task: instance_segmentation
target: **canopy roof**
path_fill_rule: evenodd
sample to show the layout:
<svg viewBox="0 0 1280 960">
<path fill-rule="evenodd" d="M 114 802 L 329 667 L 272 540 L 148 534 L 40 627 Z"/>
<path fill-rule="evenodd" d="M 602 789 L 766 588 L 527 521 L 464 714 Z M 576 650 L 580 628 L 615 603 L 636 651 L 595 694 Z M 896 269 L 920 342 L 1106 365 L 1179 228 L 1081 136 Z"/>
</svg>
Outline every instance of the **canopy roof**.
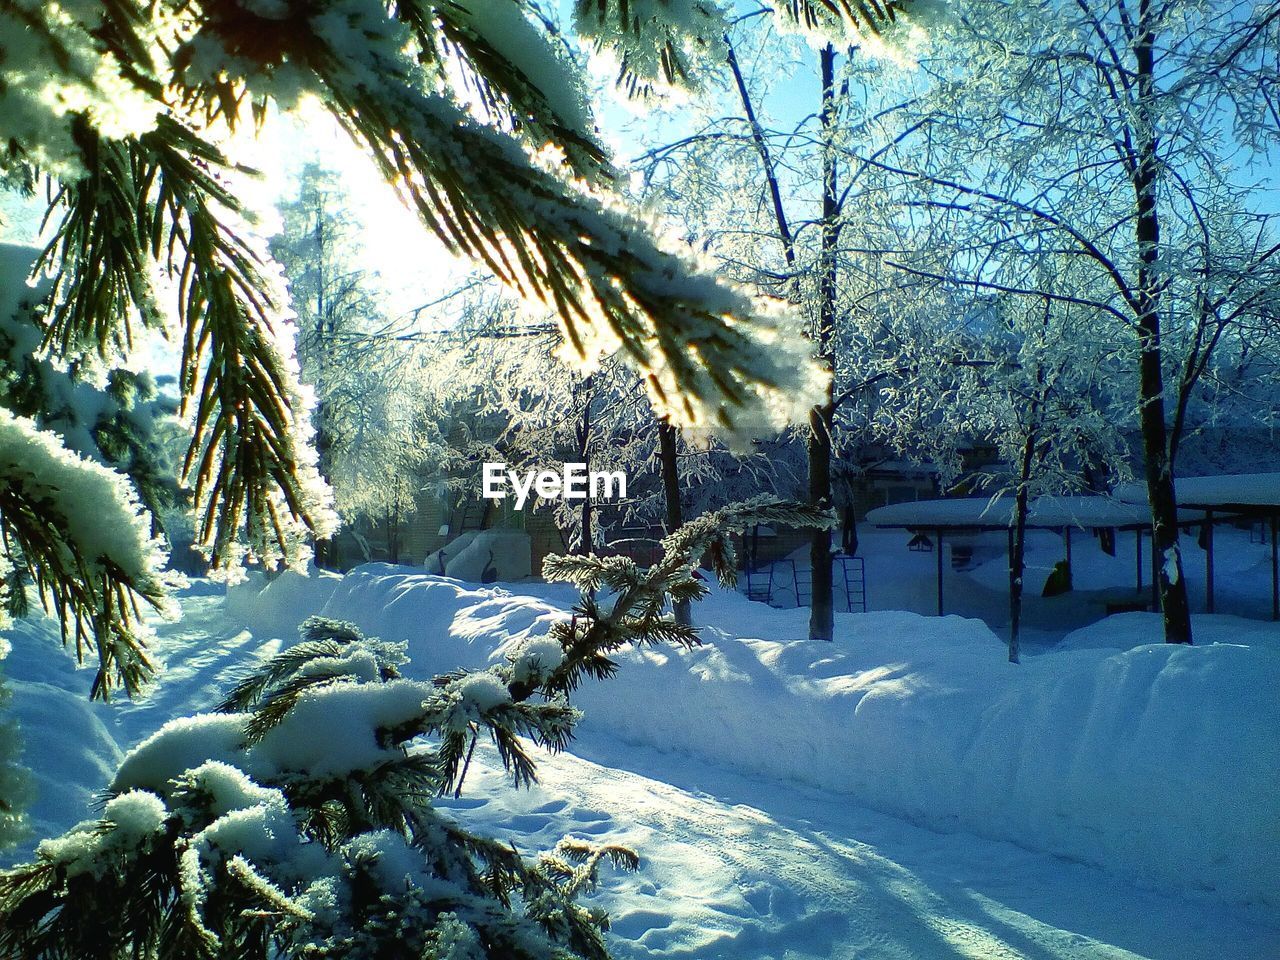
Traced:
<svg viewBox="0 0 1280 960">
<path fill-rule="evenodd" d="M 1175 485 L 1178 503 L 1188 508 L 1230 510 L 1249 513 L 1269 513 L 1280 512 L 1280 473 L 1258 473 L 1176 478 Z M 1127 483 L 1116 488 L 1116 496 L 1126 502 L 1146 504 L 1148 500 L 1145 484 Z"/>
<path fill-rule="evenodd" d="M 993 502 L 989 497 L 922 500 L 895 504 L 870 510 L 866 520 L 875 526 L 935 529 L 996 530 L 1012 526 L 1014 501 L 1012 497 L 1003 497 Z M 1029 510 L 1026 527 L 1036 529 L 1060 529 L 1071 527 L 1082 529 L 1112 528 L 1137 529 L 1150 527 L 1150 511 L 1144 502 L 1138 503 L 1100 496 L 1045 496 L 1034 499 Z"/>
</svg>

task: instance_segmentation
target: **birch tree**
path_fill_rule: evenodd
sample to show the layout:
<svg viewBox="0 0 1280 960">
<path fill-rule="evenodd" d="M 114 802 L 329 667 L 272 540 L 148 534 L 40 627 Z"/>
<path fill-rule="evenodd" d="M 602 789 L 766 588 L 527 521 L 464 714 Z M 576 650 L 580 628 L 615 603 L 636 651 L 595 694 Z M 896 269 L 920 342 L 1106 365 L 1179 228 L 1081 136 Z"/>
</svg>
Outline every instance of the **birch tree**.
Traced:
<svg viewBox="0 0 1280 960">
<path fill-rule="evenodd" d="M 902 178 L 906 204 L 931 219 L 940 233 L 968 243 L 968 260 L 946 279 L 973 288 L 1085 307 L 1128 331 L 1145 477 L 1159 562 L 1156 573 L 1167 641 L 1191 642 L 1191 627 L 1178 533 L 1174 469 L 1189 402 L 1220 343 L 1267 296 L 1254 282 L 1280 255 L 1273 224 L 1259 205 L 1259 185 L 1248 173 L 1249 158 L 1264 158 L 1280 137 L 1275 106 L 1275 62 L 1280 11 L 1274 3 L 1247 8 L 1192 0 L 1043 0 L 1035 4 L 977 0 L 965 7 L 922 60 L 919 95 L 909 110 L 920 131 L 883 156 L 860 158 Z M 1068 258 L 1093 274 L 1091 283 L 1064 291 L 1041 268 L 1048 256 Z M 943 277 L 906 254 L 895 263 L 918 276 Z"/>
<path fill-rule="evenodd" d="M 857 162 L 858 149 L 878 155 L 902 133 L 892 79 L 904 69 L 889 62 L 877 43 L 820 44 L 815 51 L 779 36 L 772 21 L 748 15 L 724 41 L 727 95 L 705 107 L 693 133 L 649 150 L 641 159 L 652 188 L 672 211 L 691 203 L 698 226 L 689 229 L 693 241 L 711 251 L 727 274 L 796 303 L 813 353 L 832 374 L 832 382 L 799 434 L 807 460 L 807 494 L 811 503 L 833 504 L 840 479 L 852 479 L 862 453 L 878 441 L 866 406 L 883 380 L 896 375 L 898 347 L 889 321 L 895 300 L 911 300 L 920 281 L 883 269 L 882 252 L 901 228 L 884 204 L 878 168 Z M 831 534 L 815 530 L 810 545 L 811 593 L 810 638 L 831 639 L 834 633 Z M 802 109 L 778 91 L 815 81 L 816 95 Z"/>
</svg>

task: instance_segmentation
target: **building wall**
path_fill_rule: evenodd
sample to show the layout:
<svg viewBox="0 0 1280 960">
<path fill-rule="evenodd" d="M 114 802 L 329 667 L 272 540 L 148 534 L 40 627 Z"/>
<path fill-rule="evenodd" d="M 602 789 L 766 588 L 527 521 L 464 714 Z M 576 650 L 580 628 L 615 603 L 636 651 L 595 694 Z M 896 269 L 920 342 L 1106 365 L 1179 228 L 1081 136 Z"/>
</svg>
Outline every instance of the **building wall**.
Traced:
<svg viewBox="0 0 1280 960">
<path fill-rule="evenodd" d="M 531 537 L 532 568 L 537 574 L 547 554 L 565 552 L 566 546 L 550 511 L 515 511 L 509 507 L 470 502 L 452 510 L 445 500 L 431 493 L 424 493 L 414 513 L 397 524 L 399 547 L 396 563 L 414 566 L 421 565 L 425 557 L 439 549 L 467 530 L 501 527 L 525 530 Z M 358 521 L 342 528 L 333 546 L 331 566 L 344 571 L 366 561 L 366 546 L 371 561 L 389 562 L 391 558 L 388 547 L 387 522 Z"/>
</svg>

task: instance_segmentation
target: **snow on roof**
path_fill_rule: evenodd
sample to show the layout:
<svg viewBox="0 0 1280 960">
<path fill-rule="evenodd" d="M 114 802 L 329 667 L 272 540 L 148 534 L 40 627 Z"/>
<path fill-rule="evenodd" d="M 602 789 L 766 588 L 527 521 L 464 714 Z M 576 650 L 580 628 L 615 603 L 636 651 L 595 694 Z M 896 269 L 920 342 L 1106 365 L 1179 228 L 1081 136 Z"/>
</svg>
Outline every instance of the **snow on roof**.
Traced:
<svg viewBox="0 0 1280 960">
<path fill-rule="evenodd" d="M 1280 473 L 1259 473 L 1177 478 L 1175 484 L 1178 502 L 1182 506 L 1204 509 L 1219 507 L 1280 507 Z M 1116 496 L 1127 502 L 1145 504 L 1149 501 L 1145 484 L 1135 482 L 1123 484 L 1116 488 Z"/>
<path fill-rule="evenodd" d="M 931 476 L 938 474 L 939 470 L 935 464 L 929 463 L 920 463 L 904 459 L 886 459 L 876 461 L 864 466 L 864 472 L 868 473 L 885 472 L 910 475 Z"/>
<path fill-rule="evenodd" d="M 866 521 L 880 527 L 999 529 L 1011 526 L 1014 500 L 1006 496 L 993 502 L 989 497 L 922 500 L 895 504 L 870 510 Z M 1032 502 L 1027 523 L 1028 527 L 1057 529 L 1070 526 L 1083 529 L 1145 526 L 1151 521 L 1147 506 L 1101 496 L 1043 496 Z"/>
</svg>

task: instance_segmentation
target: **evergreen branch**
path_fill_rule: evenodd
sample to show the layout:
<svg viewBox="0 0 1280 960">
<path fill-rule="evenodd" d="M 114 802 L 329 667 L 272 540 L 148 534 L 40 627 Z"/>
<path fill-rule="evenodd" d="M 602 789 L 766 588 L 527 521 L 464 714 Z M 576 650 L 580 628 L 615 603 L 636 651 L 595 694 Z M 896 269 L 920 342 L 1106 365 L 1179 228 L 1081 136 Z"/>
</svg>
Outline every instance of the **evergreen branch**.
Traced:
<svg viewBox="0 0 1280 960">
<path fill-rule="evenodd" d="M 138 693 L 153 674 L 153 666 L 145 651 L 145 629 L 140 613 L 140 603 L 160 611 L 166 598 L 159 580 L 131 573 L 107 557 L 87 555 L 60 504 L 16 477 L 0 483 L 0 543 L 6 556 L 19 563 L 34 584 L 45 610 L 59 621 L 63 646 L 73 644 L 80 663 L 91 648 L 97 654 L 98 666 L 91 689 L 91 697 L 109 699 L 112 688 L 119 684 L 130 698 Z"/>
<path fill-rule="evenodd" d="M 781 324 L 745 291 L 720 281 L 687 257 L 653 240 L 653 225 L 629 213 L 616 194 L 570 180 L 532 156 L 518 138 L 476 120 L 446 94 L 436 92 L 419 66 L 386 43 L 371 42 L 356 52 L 336 45 L 334 24 L 320 17 L 256 18 L 239 8 L 234 15 L 210 11 L 197 36 L 258 65 L 270 76 L 288 49 L 291 82 L 307 82 L 426 224 L 452 251 L 480 262 L 517 293 L 555 308 L 571 349 L 586 363 L 619 349 L 646 375 L 646 385 L 657 407 L 680 423 L 727 427 L 780 426 L 788 416 L 800 416 L 820 389 L 823 374 L 800 345 L 778 335 Z M 370 5 L 346 12 L 348 29 L 373 39 L 396 35 L 401 25 L 392 18 L 377 22 Z M 206 82 L 179 71 L 178 81 L 197 101 L 210 95 Z"/>
<path fill-rule="evenodd" d="M 693 575 L 693 568 L 706 559 L 723 586 L 736 584 L 736 562 L 730 537 L 758 524 L 831 529 L 837 520 L 829 509 L 765 496 L 724 507 L 685 524 L 662 541 L 663 556 L 646 571 L 621 558 L 551 555 L 544 560 L 543 577 L 549 581 L 569 581 L 585 593 L 571 620 L 554 623 L 550 635 L 562 644 L 564 661 L 553 671 L 534 680 L 513 681 L 510 687 L 512 698 L 518 701 L 540 691 L 548 695 L 573 691 L 585 677 L 605 679 L 616 671 L 616 664 L 607 656 L 628 644 L 672 643 L 687 647 L 699 644 L 696 630 L 661 616 L 668 599 L 700 599 L 707 590 Z M 605 585 L 617 595 L 606 613 L 589 594 Z"/>
<path fill-rule="evenodd" d="M 133 317 L 150 329 L 164 329 L 148 276 L 157 268 L 179 283 L 179 313 L 184 329 L 182 371 L 183 406 L 195 401 L 193 437 L 183 467 L 200 512 L 196 542 L 209 548 L 215 569 L 235 560 L 234 544 L 243 537 L 262 559 L 296 561 L 304 530 L 326 535 L 335 524 L 306 449 L 297 443 L 308 435 L 295 377 L 275 339 L 283 334 L 284 298 L 265 274 L 266 262 L 227 222 L 242 213 L 238 202 L 214 172 L 231 168 L 219 151 L 170 117 L 162 116 L 151 131 L 134 140 L 106 141 L 83 124 L 75 128 L 89 174 L 60 187 L 49 210 L 64 210 L 37 266 L 54 275 L 52 305 L 44 333 L 45 343 L 65 359 L 91 350 L 104 357 L 133 348 Z"/>
<path fill-rule="evenodd" d="M 144 176 L 122 144 L 103 141 L 82 122 L 75 128 L 88 173 L 82 179 L 60 185 L 49 207 L 50 214 L 60 206 L 64 211 L 35 268 L 53 275 L 54 281 L 44 343 L 66 359 L 93 350 L 102 358 L 133 348 L 133 323 L 136 316 L 146 328 L 162 329 L 163 323 L 151 295 L 147 279 L 151 264 L 136 213 L 143 205 Z"/>
<path fill-rule="evenodd" d="M 818 32 L 838 41 L 851 34 L 866 34 L 877 36 L 894 24 L 899 13 L 910 8 L 911 0 L 785 0 L 780 6 L 781 13 L 794 24 L 807 31 Z"/>
<path fill-rule="evenodd" d="M 410 26 L 423 52 L 421 57 L 435 68 L 460 68 L 486 109 L 497 116 L 533 150 L 540 150 L 549 144 L 561 151 L 572 174 L 592 182 L 610 183 L 617 175 L 600 144 L 591 136 L 589 107 L 580 91 L 575 97 L 573 64 L 563 62 L 565 55 L 555 50 L 551 38 L 533 28 L 503 39 L 508 43 L 535 46 L 544 69 L 554 64 L 563 68 L 552 78 L 543 78 L 543 83 L 556 82 L 555 100 L 523 68 L 494 45 L 491 35 L 502 32 L 502 23 L 484 25 L 481 14 L 470 12 L 466 0 L 430 4 L 414 0 L 402 0 L 395 11 L 398 19 Z M 582 117 L 574 118 L 558 105 L 570 96 Z M 514 26 L 526 22 L 521 4 L 510 4 Z M 528 58 L 532 51 L 524 48 L 522 56 Z"/>
<path fill-rule="evenodd" d="M 599 866 L 607 860 L 617 869 L 629 872 L 635 872 L 640 866 L 639 856 L 629 848 L 614 844 L 597 845 L 573 837 L 564 837 L 557 845 L 552 854 L 541 857 L 540 864 L 561 882 L 566 893 L 575 895 L 582 891 L 594 889 L 598 881 Z"/>
<path fill-rule="evenodd" d="M 263 559 L 297 560 L 301 527 L 323 537 L 335 524 L 308 453 L 295 440 L 309 435 L 294 377 L 274 339 L 281 335 L 283 296 L 264 275 L 265 261 L 222 219 L 218 206 L 235 215 L 239 206 L 206 167 L 227 162 L 215 150 L 173 121 L 164 120 L 141 143 L 155 169 L 152 251 L 157 257 L 167 250 L 166 267 L 178 280 L 185 333 L 182 362 L 183 405 L 195 398 L 193 438 L 183 465 L 184 479 L 192 480 L 199 515 L 198 542 L 210 548 L 215 569 L 232 560 L 232 545 L 242 536 Z"/>
</svg>

